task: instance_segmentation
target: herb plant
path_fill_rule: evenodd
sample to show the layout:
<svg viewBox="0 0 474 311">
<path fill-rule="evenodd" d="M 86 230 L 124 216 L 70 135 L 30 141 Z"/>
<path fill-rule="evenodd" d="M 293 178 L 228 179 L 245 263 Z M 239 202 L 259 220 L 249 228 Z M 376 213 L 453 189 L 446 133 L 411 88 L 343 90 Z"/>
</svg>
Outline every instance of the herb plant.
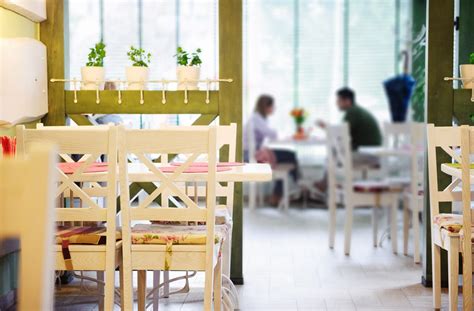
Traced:
<svg viewBox="0 0 474 311">
<path fill-rule="evenodd" d="M 199 48 L 194 52 L 190 54 L 181 47 L 178 47 L 177 50 L 176 54 L 174 55 L 177 59 L 177 64 L 183 66 L 199 66 L 202 62 L 199 55 L 203 51 Z"/>
<path fill-rule="evenodd" d="M 106 56 L 106 51 L 105 49 L 106 45 L 101 41 L 97 43 L 96 43 L 94 47 L 89 49 L 91 50 L 90 51 L 88 55 L 88 61 L 85 65 L 89 67 L 94 66 L 99 67 L 103 67 L 104 63 L 104 59 Z"/>
<path fill-rule="evenodd" d="M 470 64 L 474 64 L 474 53 L 471 53 L 469 59 Z"/>
<path fill-rule="evenodd" d="M 140 48 L 136 48 L 132 46 L 131 45 L 130 50 L 127 54 L 129 58 L 132 62 L 132 66 L 143 67 L 148 67 L 151 61 L 151 53 L 146 53 L 144 49 Z"/>
</svg>

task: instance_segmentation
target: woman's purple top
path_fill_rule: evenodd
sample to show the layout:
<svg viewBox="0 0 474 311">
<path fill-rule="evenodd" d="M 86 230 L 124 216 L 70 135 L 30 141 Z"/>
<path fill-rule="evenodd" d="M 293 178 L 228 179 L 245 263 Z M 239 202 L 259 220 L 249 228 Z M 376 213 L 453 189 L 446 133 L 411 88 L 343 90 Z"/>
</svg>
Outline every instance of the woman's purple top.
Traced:
<svg viewBox="0 0 474 311">
<path fill-rule="evenodd" d="M 259 150 L 262 146 L 263 143 L 266 138 L 271 139 L 277 139 L 277 133 L 274 129 L 270 128 L 268 124 L 267 119 L 261 116 L 258 112 L 254 112 L 249 119 L 246 124 L 244 129 L 243 138 L 243 147 L 244 151 L 248 152 L 250 148 L 250 142 L 251 136 L 248 135 L 252 133 L 253 128 L 253 137 L 254 141 L 255 151 Z"/>
</svg>

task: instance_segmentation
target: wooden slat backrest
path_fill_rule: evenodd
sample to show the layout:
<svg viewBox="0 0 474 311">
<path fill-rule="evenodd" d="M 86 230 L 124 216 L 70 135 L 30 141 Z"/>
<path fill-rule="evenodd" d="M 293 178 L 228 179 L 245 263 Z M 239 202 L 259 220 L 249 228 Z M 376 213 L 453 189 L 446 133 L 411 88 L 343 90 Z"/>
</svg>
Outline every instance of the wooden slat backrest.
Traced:
<svg viewBox="0 0 474 311">
<path fill-rule="evenodd" d="M 216 180 L 216 128 L 182 128 L 155 130 L 128 130 L 120 128 L 119 148 L 120 158 L 120 175 L 122 199 L 121 204 L 123 211 L 128 214 L 131 220 L 157 220 L 180 221 L 207 221 L 212 213 L 212 220 L 214 216 Z M 202 155 L 206 155 L 209 162 L 209 171 L 206 178 L 202 182 L 206 182 L 207 192 L 206 204 L 204 208 L 196 204 L 191 197 L 187 194 L 176 184 L 175 179 L 181 175 L 184 170 L 188 169 L 197 158 Z M 157 183 L 157 188 L 142 201 L 138 207 L 131 207 L 128 188 L 129 183 L 134 181 L 130 179 L 127 166 L 128 160 L 131 155 L 135 156 L 144 168 L 148 170 L 145 174 L 151 174 L 151 181 Z M 171 154 L 188 154 L 187 160 L 172 173 L 166 174 L 162 173 L 150 159 L 150 155 L 168 155 Z M 154 206 L 153 201 L 165 191 L 179 199 L 186 208 L 176 208 L 164 206 Z"/>
<path fill-rule="evenodd" d="M 441 163 L 438 163 L 437 156 L 437 150 L 441 149 L 449 155 L 454 162 L 461 163 L 461 158 L 455 149 L 459 148 L 461 144 L 461 127 L 436 127 L 432 124 L 427 124 L 427 131 L 428 153 L 428 167 L 430 199 L 431 218 L 439 214 L 439 202 L 448 202 L 461 201 L 460 193 L 453 190 L 460 185 L 460 180 L 455 180 L 443 189 L 439 190 L 438 179 L 438 175 L 440 172 L 440 167 Z"/>
<path fill-rule="evenodd" d="M 36 129 L 27 129 L 23 126 L 17 126 L 17 141 L 19 154 L 27 154 L 32 143 L 54 143 L 57 147 L 59 157 L 66 162 L 81 162 L 72 174 L 66 174 L 58 168 L 58 186 L 55 192 L 56 197 L 62 196 L 66 192 L 72 192 L 71 197 L 78 197 L 82 202 L 84 208 L 63 208 L 63 200 L 59 200 L 59 207 L 57 211 L 57 221 L 110 221 L 115 218 L 116 210 L 117 180 L 117 128 L 113 126 L 79 127 L 56 126 L 52 127 L 40 127 Z M 89 173 L 85 171 L 94 163 L 101 160 L 101 157 L 106 157 L 107 167 L 106 171 L 97 173 Z M 98 203 L 98 198 L 103 198 L 106 208 L 101 207 Z M 75 156 L 79 159 L 74 160 Z"/>
<path fill-rule="evenodd" d="M 54 188 L 53 182 L 54 176 L 54 149 L 50 144 L 34 145 L 28 159 L 0 159 L 0 242 L 3 238 L 14 237 L 19 238 L 21 242 L 19 288 L 19 310 L 53 310 L 53 275 L 54 267 L 52 253 L 54 230 L 54 213 L 52 192 Z"/>
<path fill-rule="evenodd" d="M 190 129 L 215 127 L 217 131 L 216 144 L 217 142 L 217 149 L 220 150 L 224 147 L 228 147 L 228 157 L 224 159 L 220 158 L 219 161 L 222 162 L 228 161 L 229 162 L 236 162 L 237 124 L 233 123 L 229 125 L 203 126 L 194 126 L 190 127 L 165 125 L 161 128 L 168 129 L 173 129 L 192 128 Z M 231 216 L 233 212 L 234 184 L 233 182 L 222 184 L 217 184 L 216 195 L 219 198 L 225 198 L 226 202 L 226 206 Z M 186 190 L 188 194 L 196 198 L 199 197 L 204 197 L 206 193 L 205 187 L 200 187 L 192 184 L 190 185 L 186 185 Z"/>
<path fill-rule="evenodd" d="M 336 179 L 343 178 L 342 184 L 346 193 L 351 193 L 353 189 L 353 176 L 352 153 L 348 123 L 343 123 L 345 124 L 334 126 L 329 126 L 327 131 L 328 161 L 328 172 L 329 178 L 328 182 L 332 182 L 336 183 Z"/>
</svg>

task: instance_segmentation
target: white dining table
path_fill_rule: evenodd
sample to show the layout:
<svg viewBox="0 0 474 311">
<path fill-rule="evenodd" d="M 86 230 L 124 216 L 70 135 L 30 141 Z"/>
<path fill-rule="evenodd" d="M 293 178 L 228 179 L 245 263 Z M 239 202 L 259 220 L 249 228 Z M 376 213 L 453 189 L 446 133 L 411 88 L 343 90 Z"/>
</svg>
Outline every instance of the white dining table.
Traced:
<svg viewBox="0 0 474 311">
<path fill-rule="evenodd" d="M 270 165 L 265 163 L 245 163 L 244 165 L 232 166 L 229 170 L 217 171 L 216 174 L 216 182 L 266 182 L 272 180 L 272 170 Z M 156 176 L 143 164 L 139 163 L 132 163 L 128 165 L 129 180 L 132 182 L 148 182 L 156 180 Z M 208 172 L 201 172 L 197 173 L 193 172 L 188 173 L 184 172 L 172 180 L 179 182 L 196 182 L 205 180 L 207 176 Z M 170 176 L 174 173 L 163 173 L 167 176 Z M 159 164 L 155 164 L 158 168 L 163 165 Z"/>
<path fill-rule="evenodd" d="M 230 170 L 220 171 L 216 172 L 216 182 L 266 182 L 272 180 L 272 170 L 270 165 L 265 163 L 245 163 L 244 165 L 234 166 L 230 167 Z M 143 163 L 130 163 L 128 166 L 129 182 L 149 182 L 156 181 L 156 177 Z M 196 182 L 206 180 L 207 172 L 198 172 L 200 173 L 190 172 L 188 173 L 184 172 L 172 180 L 178 182 Z M 105 180 L 104 176 L 106 176 L 107 172 L 93 172 L 89 173 L 83 173 L 73 179 L 78 182 L 82 181 L 87 182 L 101 181 Z M 154 165 L 158 168 L 163 166 L 168 167 L 171 165 L 167 164 L 157 164 Z M 174 174 L 166 172 L 164 176 L 171 176 Z"/>
</svg>

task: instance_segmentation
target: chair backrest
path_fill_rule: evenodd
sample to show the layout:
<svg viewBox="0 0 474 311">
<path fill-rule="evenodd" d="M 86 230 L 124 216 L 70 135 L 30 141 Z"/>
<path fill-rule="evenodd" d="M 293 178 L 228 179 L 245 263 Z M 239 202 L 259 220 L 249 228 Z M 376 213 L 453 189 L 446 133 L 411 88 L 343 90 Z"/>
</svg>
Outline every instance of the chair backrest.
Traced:
<svg viewBox="0 0 474 311">
<path fill-rule="evenodd" d="M 452 126 L 436 127 L 432 124 L 427 124 L 428 155 L 428 168 L 429 180 L 430 202 L 431 218 L 439 214 L 439 204 L 442 202 L 459 202 L 463 200 L 460 186 L 462 181 L 460 178 L 453 178 L 452 182 L 444 188 L 440 189 L 438 183 L 438 174 L 441 172 L 440 167 L 442 163 L 437 159 L 443 150 L 451 159 L 445 162 L 461 164 L 461 166 L 468 165 L 470 161 L 462 161 L 463 158 L 469 158 L 469 154 L 474 152 L 474 134 L 470 134 L 474 129 L 467 126 L 454 127 Z M 469 140 L 471 135 L 473 141 L 470 146 L 469 143 L 462 143 L 464 134 Z M 469 179 L 467 183 L 462 183 L 462 187 L 468 186 L 468 192 L 472 193 L 469 187 Z"/>
<path fill-rule="evenodd" d="M 214 234 L 214 211 L 216 203 L 216 128 L 181 128 L 153 130 L 128 130 L 121 126 L 119 130 L 119 159 L 123 239 L 130 239 L 130 222 L 136 220 L 163 221 L 192 221 L 201 222 L 206 221 L 208 251 L 212 251 Z M 185 170 L 189 169 L 199 156 L 208 156 L 208 172 L 199 176 L 203 177 L 199 181 L 206 183 L 207 193 L 205 205 L 200 206 L 176 184 L 186 181 L 183 175 Z M 135 207 L 131 205 L 129 191 L 129 183 L 138 182 L 154 182 L 158 187 Z M 163 173 L 156 164 L 150 158 L 157 155 L 162 156 L 172 154 L 187 155 L 187 159 L 179 166 L 175 167 L 171 173 Z M 180 200 L 181 208 L 162 206 L 154 203 L 155 199 L 165 191 Z M 129 158 L 132 154 L 139 163 L 129 164 Z"/>
<path fill-rule="evenodd" d="M 6 158 L 0 159 L 0 240 L 11 237 L 19 238 L 21 242 L 19 288 L 19 310 L 53 310 L 53 304 L 54 282 L 53 278 L 54 266 L 52 252 L 53 239 L 54 233 L 53 182 L 55 172 L 54 149 L 51 145 L 34 145 L 27 159 L 10 159 Z"/>
<path fill-rule="evenodd" d="M 327 132 L 327 143 L 328 151 L 327 149 L 328 161 L 328 182 L 330 183 L 329 187 L 334 186 L 338 181 L 343 186 L 345 193 L 351 193 L 353 190 L 353 170 L 352 155 L 351 142 L 348 124 L 344 123 L 345 124 L 334 126 L 329 126 Z M 332 186 L 331 183 L 335 183 Z"/>
<path fill-rule="evenodd" d="M 71 193 L 71 197 L 80 198 L 83 208 L 65 208 L 64 200 L 58 200 L 57 221 L 108 221 L 108 227 L 115 228 L 117 184 L 117 128 L 113 126 L 96 126 L 78 127 L 56 126 L 46 127 L 40 126 L 36 129 L 27 129 L 23 126 L 17 126 L 17 146 L 19 154 L 28 153 L 29 147 L 32 143 L 44 143 L 49 142 L 54 143 L 57 147 L 60 159 L 68 163 L 69 169 L 66 165 L 56 168 L 59 177 L 58 185 L 55 191 L 55 197 L 62 197 L 65 192 Z M 99 201 L 104 202 L 105 208 L 100 205 Z M 105 159 L 107 163 L 97 164 Z"/>
<path fill-rule="evenodd" d="M 237 124 L 232 122 L 230 125 L 223 125 L 211 126 L 216 128 L 217 131 L 216 136 L 217 150 L 220 151 L 224 148 L 228 148 L 227 158 L 218 157 L 220 162 L 235 162 L 236 160 Z M 224 184 L 218 183 L 216 190 L 216 198 L 224 198 L 226 202 L 226 206 L 231 216 L 232 215 L 234 202 L 234 182 L 229 182 Z M 196 197 L 206 197 L 205 187 L 196 187 L 196 185 L 188 185 L 186 187 L 186 191 Z M 179 129 L 188 128 L 192 129 L 209 128 L 209 126 L 174 126 L 164 125 L 162 129 Z"/>
<path fill-rule="evenodd" d="M 411 130 L 410 132 L 411 148 L 411 178 L 416 182 L 412 183 L 413 188 L 412 191 L 414 193 L 418 192 L 418 193 L 424 189 L 424 176 L 425 160 L 424 153 L 426 149 L 426 124 L 424 123 L 412 122 L 410 126 Z"/>
<path fill-rule="evenodd" d="M 386 122 L 388 123 L 384 123 L 384 146 L 387 148 L 391 148 L 396 149 L 411 145 L 411 138 L 412 124 L 411 122 L 399 123 L 390 123 Z"/>
</svg>

